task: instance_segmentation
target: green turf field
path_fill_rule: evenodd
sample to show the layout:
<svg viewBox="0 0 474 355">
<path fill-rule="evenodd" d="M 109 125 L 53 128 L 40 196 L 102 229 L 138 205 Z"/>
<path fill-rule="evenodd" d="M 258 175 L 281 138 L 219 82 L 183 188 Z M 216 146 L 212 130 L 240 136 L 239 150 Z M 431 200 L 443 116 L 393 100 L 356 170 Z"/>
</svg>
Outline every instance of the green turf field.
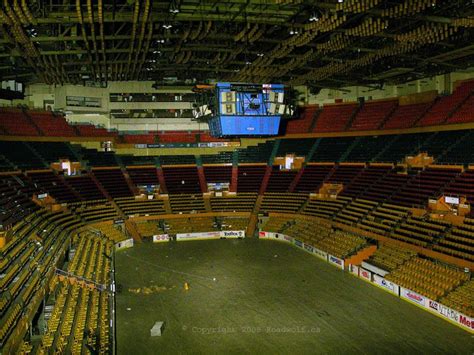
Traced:
<svg viewBox="0 0 474 355">
<path fill-rule="evenodd" d="M 196 353 L 247 353 L 270 354 L 293 353 L 334 353 L 338 354 L 357 353 L 453 353 L 474 354 L 474 337 L 453 325 L 334 267 L 294 247 L 278 242 L 246 239 L 232 240 L 198 241 L 160 244 L 142 244 L 116 254 L 116 282 L 123 288 L 116 298 L 117 349 L 119 354 Z M 149 334 L 155 321 L 166 321 L 166 327 L 162 337 L 151 338 Z M 148 295 L 131 293 L 129 289 L 158 286 L 158 291 Z M 184 291 L 184 282 L 189 282 L 190 290 Z"/>
</svg>

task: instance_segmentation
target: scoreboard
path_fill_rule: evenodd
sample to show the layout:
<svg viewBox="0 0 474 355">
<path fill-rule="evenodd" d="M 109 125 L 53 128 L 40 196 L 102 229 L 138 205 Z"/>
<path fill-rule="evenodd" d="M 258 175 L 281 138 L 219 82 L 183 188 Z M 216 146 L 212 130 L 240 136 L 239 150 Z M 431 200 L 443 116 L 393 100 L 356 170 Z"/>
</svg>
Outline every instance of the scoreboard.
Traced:
<svg viewBox="0 0 474 355">
<path fill-rule="evenodd" d="M 279 130 L 280 122 L 282 115 L 286 114 L 287 107 L 284 102 L 284 86 L 280 84 L 251 84 L 217 83 L 215 87 L 215 93 L 213 107 L 214 111 L 209 121 L 209 127 L 212 136 L 262 136 L 277 135 Z"/>
</svg>

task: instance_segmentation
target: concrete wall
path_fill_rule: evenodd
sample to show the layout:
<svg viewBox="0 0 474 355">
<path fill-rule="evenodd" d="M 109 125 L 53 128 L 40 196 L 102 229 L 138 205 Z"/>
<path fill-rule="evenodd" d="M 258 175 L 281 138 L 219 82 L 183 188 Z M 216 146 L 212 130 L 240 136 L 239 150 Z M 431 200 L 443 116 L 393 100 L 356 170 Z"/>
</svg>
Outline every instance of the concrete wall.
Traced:
<svg viewBox="0 0 474 355">
<path fill-rule="evenodd" d="M 431 78 L 426 78 L 398 85 L 386 85 L 381 89 L 377 89 L 361 86 L 344 87 L 339 90 L 333 89 L 324 89 L 317 95 L 310 94 L 306 87 L 297 87 L 303 94 L 305 102 L 309 104 L 317 104 L 322 105 L 328 103 L 334 103 L 336 99 L 340 99 L 346 102 L 354 102 L 360 97 L 364 97 L 366 101 L 391 98 L 429 91 L 436 90 L 440 94 L 448 94 L 452 92 L 455 82 L 461 80 L 474 79 L 474 67 L 465 71 L 436 76 Z"/>
<path fill-rule="evenodd" d="M 106 88 L 89 87 L 77 85 L 56 86 L 43 84 L 35 84 L 27 86 L 25 100 L 9 101 L 0 100 L 0 105 L 13 106 L 20 104 L 25 104 L 32 108 L 45 108 L 45 102 L 54 102 L 53 109 L 66 111 L 66 119 L 72 122 L 93 123 L 109 128 L 127 131 L 166 130 L 205 130 L 209 127 L 204 123 L 198 123 L 188 118 L 184 118 L 126 119 L 110 119 L 110 109 L 189 109 L 191 104 L 184 102 L 141 103 L 131 102 L 109 102 L 109 93 L 191 93 L 191 87 L 167 87 L 152 89 L 153 81 L 140 82 L 132 81 L 130 82 L 109 82 Z M 454 85 L 456 81 L 474 78 L 474 67 L 467 70 L 414 81 L 398 85 L 387 85 L 381 89 L 377 89 L 360 86 L 345 87 L 340 90 L 332 89 L 324 89 L 317 95 L 310 94 L 306 86 L 296 87 L 302 94 L 301 104 L 319 104 L 334 103 L 337 98 L 345 102 L 354 102 L 360 97 L 370 100 L 383 99 L 436 90 L 440 94 L 452 92 Z M 66 96 L 79 96 L 100 98 L 101 102 L 101 108 L 83 108 L 66 106 Z"/>
</svg>

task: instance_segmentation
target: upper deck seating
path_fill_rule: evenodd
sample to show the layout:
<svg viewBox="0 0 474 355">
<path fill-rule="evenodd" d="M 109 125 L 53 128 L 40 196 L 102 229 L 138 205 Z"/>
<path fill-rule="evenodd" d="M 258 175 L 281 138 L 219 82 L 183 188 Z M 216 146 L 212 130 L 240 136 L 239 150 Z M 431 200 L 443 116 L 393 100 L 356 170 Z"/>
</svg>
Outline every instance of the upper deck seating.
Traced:
<svg viewBox="0 0 474 355">
<path fill-rule="evenodd" d="M 379 128 L 382 124 L 388 115 L 395 109 L 398 104 L 398 100 L 389 100 L 387 101 L 370 101 L 365 103 L 357 114 L 353 121 L 349 130 L 353 131 L 356 130 L 375 130 Z"/>
<path fill-rule="evenodd" d="M 9 135 L 28 136 L 38 136 L 41 134 L 36 127 L 32 123 L 28 118 L 22 111 L 10 109 L 0 109 L 0 126 L 5 133 Z"/>
<path fill-rule="evenodd" d="M 451 95 L 447 95 L 440 98 L 420 120 L 417 124 L 419 126 L 424 126 L 442 124 L 448 119 L 450 114 L 454 112 L 458 107 L 461 104 L 469 97 L 473 90 L 474 86 L 474 81 L 470 81 L 462 83 L 455 89 Z"/>
<path fill-rule="evenodd" d="M 71 125 L 67 122 L 63 116 L 58 115 L 54 115 L 50 112 L 38 112 L 30 111 L 27 113 L 31 118 L 32 120 L 38 127 L 43 134 L 49 136 L 66 136 L 68 137 L 77 136 L 76 132 Z"/>
<path fill-rule="evenodd" d="M 299 118 L 294 120 L 289 121 L 287 127 L 286 131 L 288 134 L 297 133 L 308 133 L 316 113 L 320 106 L 312 105 L 310 106 L 306 106 L 303 108 Z"/>
<path fill-rule="evenodd" d="M 316 122 L 312 132 L 333 132 L 344 131 L 352 116 L 357 109 L 358 105 L 354 103 L 350 103 L 348 104 L 338 104 L 324 105 L 322 111 L 319 115 Z"/>
<path fill-rule="evenodd" d="M 398 129 L 409 128 L 413 126 L 416 122 L 430 107 L 434 103 L 431 101 L 424 103 L 403 105 L 399 105 L 396 110 L 393 114 L 386 122 L 383 127 L 383 129 Z"/>
</svg>

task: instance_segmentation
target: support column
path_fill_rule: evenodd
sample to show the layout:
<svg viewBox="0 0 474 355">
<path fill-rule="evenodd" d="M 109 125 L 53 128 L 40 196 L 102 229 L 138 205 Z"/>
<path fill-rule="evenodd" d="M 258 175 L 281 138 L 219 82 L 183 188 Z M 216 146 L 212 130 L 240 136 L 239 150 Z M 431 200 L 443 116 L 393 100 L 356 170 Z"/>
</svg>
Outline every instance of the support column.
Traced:
<svg viewBox="0 0 474 355">
<path fill-rule="evenodd" d="M 202 166 L 198 166 L 197 169 L 199 180 L 201 191 L 203 193 L 208 192 L 206 179 L 205 176 L 204 171 Z"/>
<path fill-rule="evenodd" d="M 265 193 L 272 170 L 272 166 L 267 166 L 266 169 L 259 191 L 259 195 L 263 195 Z"/>
<path fill-rule="evenodd" d="M 162 193 L 167 194 L 168 192 L 166 185 L 165 179 L 162 168 L 161 167 L 157 167 L 156 172 L 160 186 L 160 189 Z"/>
</svg>

